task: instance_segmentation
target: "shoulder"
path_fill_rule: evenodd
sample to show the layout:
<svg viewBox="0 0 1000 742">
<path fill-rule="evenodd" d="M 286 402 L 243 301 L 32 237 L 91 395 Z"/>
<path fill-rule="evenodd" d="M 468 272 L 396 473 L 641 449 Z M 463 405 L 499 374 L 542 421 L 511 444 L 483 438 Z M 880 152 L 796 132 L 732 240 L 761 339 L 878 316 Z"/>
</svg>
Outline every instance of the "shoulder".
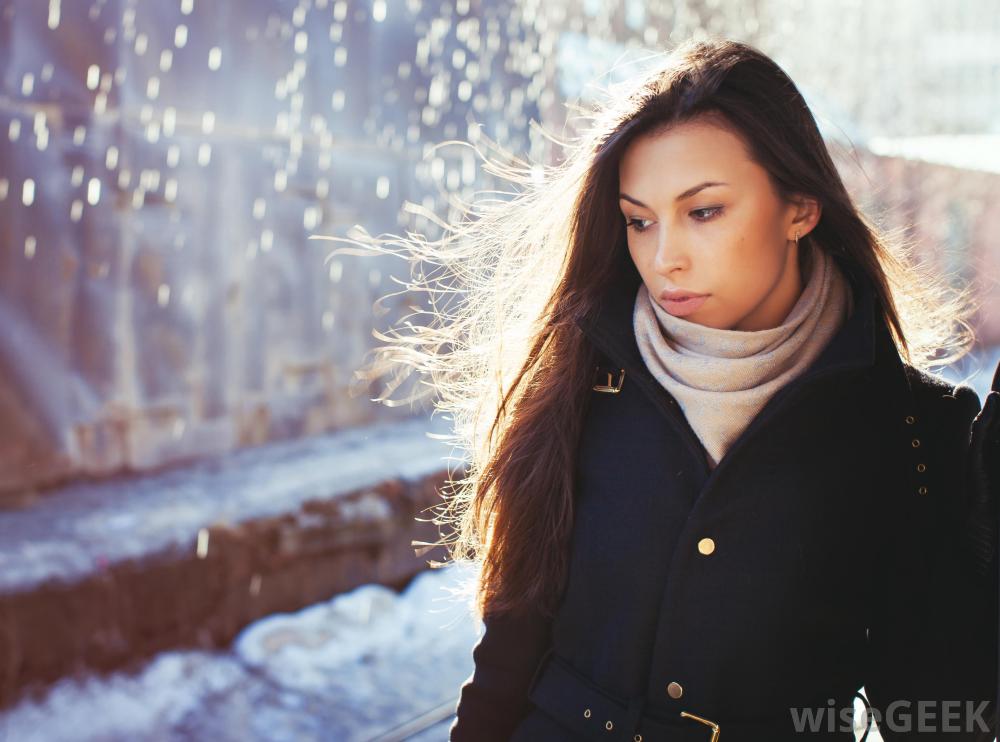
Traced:
<svg viewBox="0 0 1000 742">
<path fill-rule="evenodd" d="M 956 504 L 962 499 L 953 496 L 963 479 L 963 468 L 972 421 L 979 412 L 981 406 L 978 394 L 970 385 L 961 382 L 956 383 L 941 376 L 906 364 L 905 369 L 909 383 L 909 410 L 904 416 L 906 458 L 911 487 L 917 492 L 945 494 L 944 501 Z"/>
<path fill-rule="evenodd" d="M 914 410 L 925 416 L 930 421 L 937 423 L 953 422 L 957 424 L 963 422 L 967 425 L 978 413 L 981 408 L 981 403 L 978 393 L 970 386 L 963 382 L 955 383 L 937 374 L 904 363 L 904 367 L 909 383 Z"/>
</svg>

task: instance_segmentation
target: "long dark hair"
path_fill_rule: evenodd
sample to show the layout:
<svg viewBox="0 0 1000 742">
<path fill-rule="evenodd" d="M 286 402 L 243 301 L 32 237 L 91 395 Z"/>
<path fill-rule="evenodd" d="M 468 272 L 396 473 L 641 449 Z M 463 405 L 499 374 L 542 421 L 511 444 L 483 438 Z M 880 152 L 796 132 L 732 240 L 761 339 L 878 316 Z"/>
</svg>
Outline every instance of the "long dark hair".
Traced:
<svg viewBox="0 0 1000 742">
<path fill-rule="evenodd" d="M 611 275 L 632 269 L 618 199 L 618 164 L 628 144 L 641 135 L 652 135 L 697 117 L 708 117 L 741 135 L 753 160 L 765 169 L 782 199 L 805 193 L 823 206 L 819 223 L 803 240 L 803 248 L 841 253 L 872 278 L 884 316 L 905 362 L 922 367 L 945 363 L 966 353 L 974 340 L 967 318 L 973 310 L 966 290 L 960 293 L 912 259 L 913 247 L 898 234 L 883 233 L 861 213 L 848 194 L 811 113 L 795 84 L 773 60 L 753 46 L 729 39 L 688 41 L 662 57 L 655 69 L 615 88 L 606 103 L 592 112 L 592 123 L 578 140 L 563 144 L 566 156 L 556 165 L 490 162 L 492 171 L 519 185 L 513 199 L 475 204 L 462 210 L 468 218 L 447 226 L 445 237 L 435 241 L 392 235 L 393 251 L 383 239 L 352 240 L 370 250 L 403 255 L 420 267 L 406 290 L 428 294 L 430 322 L 417 325 L 405 322 L 383 338 L 374 363 L 358 375 L 367 382 L 391 370 L 416 370 L 429 379 L 426 389 L 454 422 L 454 442 L 468 454 L 462 476 L 451 480 L 435 524 L 453 526 L 453 537 L 441 540 L 455 561 L 471 561 L 479 568 L 469 586 L 476 614 L 535 611 L 552 617 L 564 586 L 574 508 L 574 462 L 582 420 L 593 381 L 594 351 L 575 322 L 595 306 Z M 935 354 L 942 349 L 955 351 L 950 357 Z M 457 298 L 450 307 L 442 297 Z"/>
</svg>

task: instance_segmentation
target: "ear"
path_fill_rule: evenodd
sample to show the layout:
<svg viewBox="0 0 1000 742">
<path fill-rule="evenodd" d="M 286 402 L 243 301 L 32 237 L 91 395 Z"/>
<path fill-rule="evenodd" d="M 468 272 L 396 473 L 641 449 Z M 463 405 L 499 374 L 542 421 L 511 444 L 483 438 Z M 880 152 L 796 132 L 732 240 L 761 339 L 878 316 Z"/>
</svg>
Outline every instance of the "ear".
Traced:
<svg viewBox="0 0 1000 742">
<path fill-rule="evenodd" d="M 820 219 L 822 211 L 822 206 L 818 199 L 804 194 L 794 194 L 791 199 L 793 207 L 791 210 L 792 220 L 789 226 L 789 239 L 793 241 L 796 231 L 800 238 L 812 231 Z"/>
</svg>

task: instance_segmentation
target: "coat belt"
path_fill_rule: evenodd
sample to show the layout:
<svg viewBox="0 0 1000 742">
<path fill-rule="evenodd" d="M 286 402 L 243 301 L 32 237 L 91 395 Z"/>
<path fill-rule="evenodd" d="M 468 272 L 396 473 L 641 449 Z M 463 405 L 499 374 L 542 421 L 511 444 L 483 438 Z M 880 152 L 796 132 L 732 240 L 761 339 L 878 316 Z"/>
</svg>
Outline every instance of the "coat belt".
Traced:
<svg viewBox="0 0 1000 742">
<path fill-rule="evenodd" d="M 705 718 L 697 708 L 684 709 L 689 716 L 678 715 L 676 722 L 644 714 L 645 696 L 625 700 L 608 693 L 570 665 L 568 661 L 550 651 L 538 668 L 529 691 L 529 698 L 538 708 L 583 739 L 599 742 L 734 742 L 780 742 L 784 740 L 818 740 L 842 742 L 855 740 L 853 732 L 808 732 L 794 733 L 790 720 L 734 721 L 715 721 Z"/>
</svg>

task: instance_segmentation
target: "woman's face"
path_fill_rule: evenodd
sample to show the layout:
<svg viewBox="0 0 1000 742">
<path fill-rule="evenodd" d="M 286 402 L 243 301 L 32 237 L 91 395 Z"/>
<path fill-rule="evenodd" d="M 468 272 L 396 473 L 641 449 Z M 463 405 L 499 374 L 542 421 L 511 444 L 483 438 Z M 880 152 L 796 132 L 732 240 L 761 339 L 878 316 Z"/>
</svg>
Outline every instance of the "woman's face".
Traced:
<svg viewBox="0 0 1000 742">
<path fill-rule="evenodd" d="M 661 134 L 641 136 L 628 145 L 619 167 L 619 205 L 627 225 L 627 248 L 650 294 L 665 310 L 692 322 L 721 329 L 758 330 L 777 326 L 786 318 L 802 291 L 795 234 L 805 236 L 819 220 L 820 208 L 814 199 L 801 199 L 801 203 L 785 203 L 775 194 L 766 170 L 751 160 L 738 135 L 707 120 L 685 122 Z M 680 290 L 708 296 L 676 303 L 661 294 L 669 290 Z"/>
</svg>

